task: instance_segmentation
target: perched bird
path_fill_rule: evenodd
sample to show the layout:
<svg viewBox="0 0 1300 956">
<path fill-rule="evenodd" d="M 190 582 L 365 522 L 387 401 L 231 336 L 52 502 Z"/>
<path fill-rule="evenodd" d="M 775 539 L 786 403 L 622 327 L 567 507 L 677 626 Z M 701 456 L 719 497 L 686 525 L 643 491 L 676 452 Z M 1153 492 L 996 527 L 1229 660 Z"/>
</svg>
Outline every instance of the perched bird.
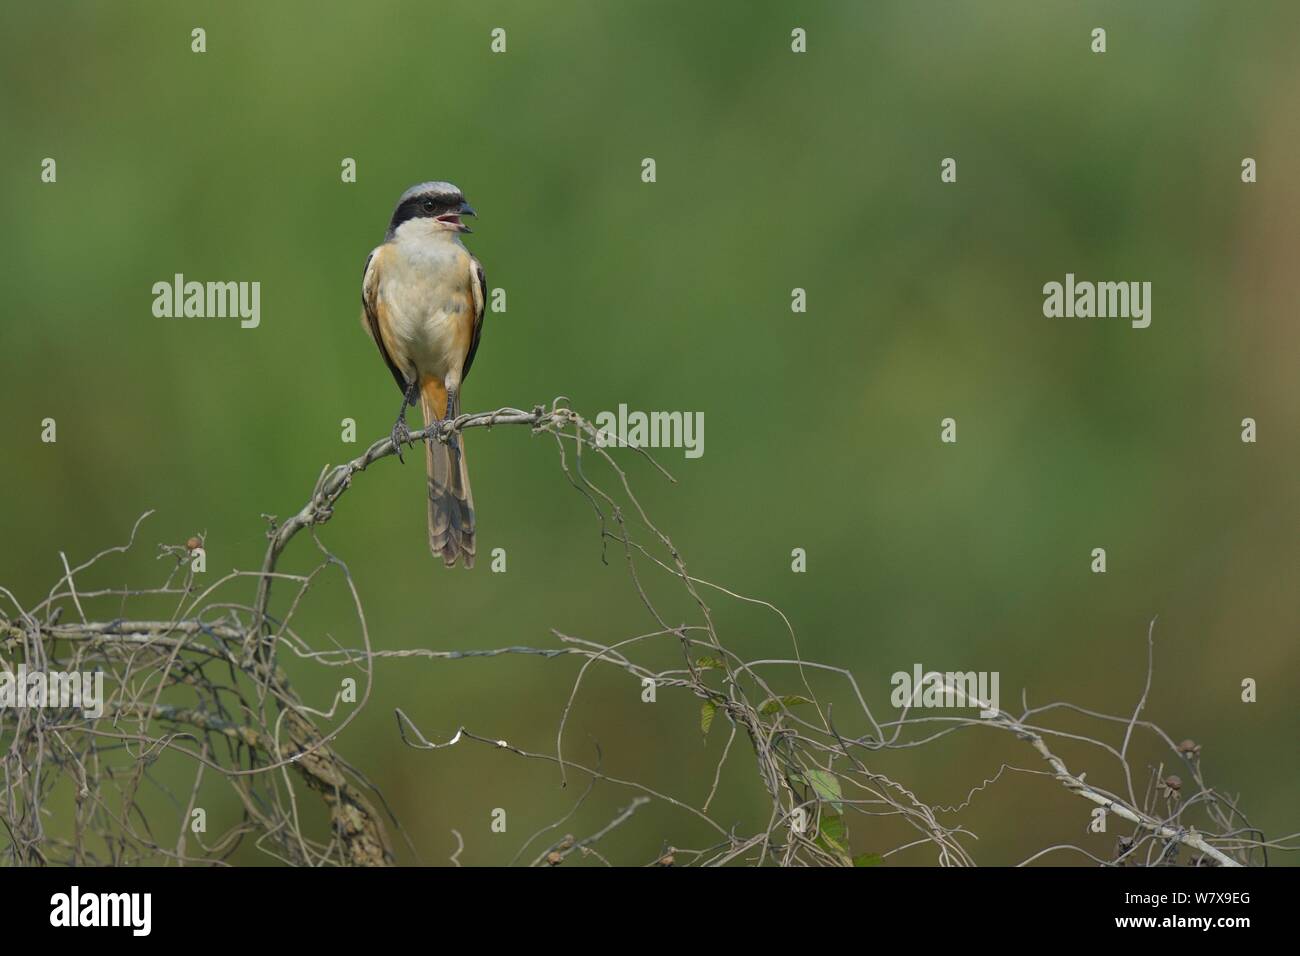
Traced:
<svg viewBox="0 0 1300 956">
<path fill-rule="evenodd" d="M 419 400 L 426 427 L 438 423 L 445 432 L 446 422 L 460 414 L 460 388 L 469 372 L 479 344 L 485 308 L 486 286 L 483 267 L 461 242 L 461 235 L 471 231 L 461 218 L 476 215 L 458 187 L 446 182 L 427 182 L 409 188 L 399 199 L 383 242 L 369 254 L 364 271 L 362 293 L 362 321 L 402 392 L 402 402 L 391 437 L 401 459 L 401 445 L 411 440 L 404 413 Z M 475 516 L 461 435 L 425 439 L 428 482 L 428 530 L 430 550 L 450 568 L 460 557 L 468 569 L 475 559 Z"/>
</svg>

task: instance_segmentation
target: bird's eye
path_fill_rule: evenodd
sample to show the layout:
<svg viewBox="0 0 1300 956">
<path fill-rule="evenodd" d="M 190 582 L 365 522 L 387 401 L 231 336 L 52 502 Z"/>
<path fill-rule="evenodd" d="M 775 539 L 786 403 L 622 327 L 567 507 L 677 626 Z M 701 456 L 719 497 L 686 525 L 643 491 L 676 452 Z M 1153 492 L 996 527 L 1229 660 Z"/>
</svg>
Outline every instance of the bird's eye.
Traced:
<svg viewBox="0 0 1300 956">
<path fill-rule="evenodd" d="M 435 207 L 435 202 L 431 199 L 424 199 L 422 202 L 422 206 L 424 210 L 428 212 L 432 212 Z"/>
</svg>

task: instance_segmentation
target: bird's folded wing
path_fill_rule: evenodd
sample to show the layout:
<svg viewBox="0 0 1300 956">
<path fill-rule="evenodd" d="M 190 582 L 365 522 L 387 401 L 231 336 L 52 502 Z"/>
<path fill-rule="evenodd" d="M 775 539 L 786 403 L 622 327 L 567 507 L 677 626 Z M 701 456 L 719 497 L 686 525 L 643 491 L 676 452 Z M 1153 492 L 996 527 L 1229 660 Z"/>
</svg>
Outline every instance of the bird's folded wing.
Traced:
<svg viewBox="0 0 1300 956">
<path fill-rule="evenodd" d="M 363 326 L 372 338 L 401 391 L 406 392 L 407 384 L 405 377 L 393 359 L 384 341 L 383 329 L 387 324 L 383 305 L 378 294 L 382 264 L 384 259 L 384 246 L 380 246 L 371 252 L 367 259 L 363 275 L 363 282 L 361 298 L 363 308 L 361 319 Z"/>
</svg>

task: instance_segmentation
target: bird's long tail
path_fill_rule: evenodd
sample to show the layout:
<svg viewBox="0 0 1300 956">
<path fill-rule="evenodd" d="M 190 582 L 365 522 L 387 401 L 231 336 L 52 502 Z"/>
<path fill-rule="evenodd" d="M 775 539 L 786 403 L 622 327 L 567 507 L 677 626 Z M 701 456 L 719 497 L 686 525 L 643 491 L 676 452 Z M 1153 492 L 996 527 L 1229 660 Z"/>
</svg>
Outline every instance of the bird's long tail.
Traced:
<svg viewBox="0 0 1300 956">
<path fill-rule="evenodd" d="M 461 435 L 457 434 L 445 444 L 435 440 L 426 440 L 426 454 L 428 497 L 428 529 L 430 549 L 435 557 L 441 557 L 447 567 L 455 566 L 458 558 L 463 558 L 465 567 L 472 569 L 475 557 L 475 521 L 473 503 Z M 446 408 L 447 393 L 442 381 L 434 377 L 424 377 L 421 383 L 421 407 L 426 427 L 441 419 Z M 459 415 L 459 398 L 452 412 Z"/>
</svg>

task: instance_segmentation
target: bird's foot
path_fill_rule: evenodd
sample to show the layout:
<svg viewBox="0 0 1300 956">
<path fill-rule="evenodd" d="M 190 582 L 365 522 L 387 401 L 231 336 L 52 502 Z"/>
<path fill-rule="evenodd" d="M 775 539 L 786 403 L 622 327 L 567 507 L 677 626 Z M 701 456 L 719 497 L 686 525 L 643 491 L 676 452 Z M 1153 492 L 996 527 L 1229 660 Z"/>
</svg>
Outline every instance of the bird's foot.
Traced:
<svg viewBox="0 0 1300 956">
<path fill-rule="evenodd" d="M 446 444 L 454 449 L 455 445 L 453 428 L 455 419 L 451 417 L 446 417 L 433 422 L 430 427 L 430 440 Z"/>
<path fill-rule="evenodd" d="M 393 445 L 399 458 L 399 462 L 404 464 L 404 460 L 402 452 L 402 445 L 410 443 L 411 439 L 409 429 L 404 418 L 399 418 L 393 427 L 390 437 Z"/>
</svg>

